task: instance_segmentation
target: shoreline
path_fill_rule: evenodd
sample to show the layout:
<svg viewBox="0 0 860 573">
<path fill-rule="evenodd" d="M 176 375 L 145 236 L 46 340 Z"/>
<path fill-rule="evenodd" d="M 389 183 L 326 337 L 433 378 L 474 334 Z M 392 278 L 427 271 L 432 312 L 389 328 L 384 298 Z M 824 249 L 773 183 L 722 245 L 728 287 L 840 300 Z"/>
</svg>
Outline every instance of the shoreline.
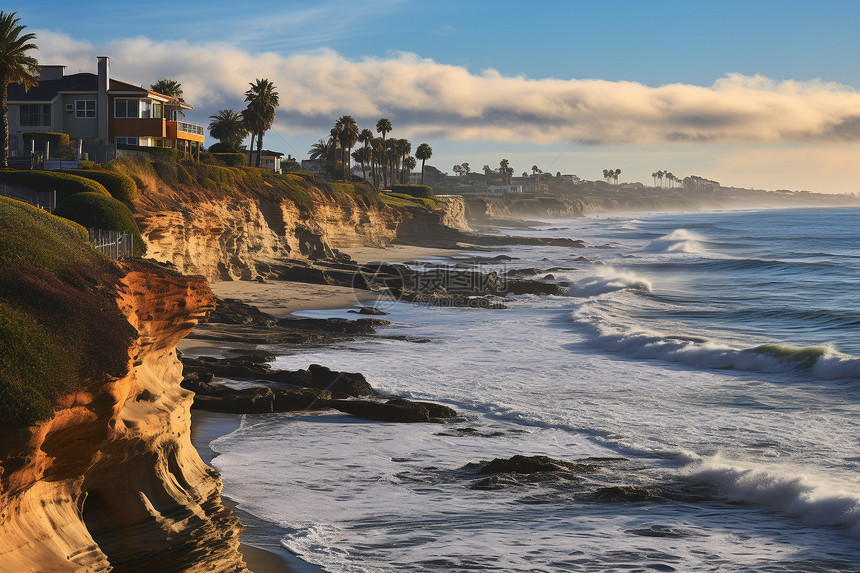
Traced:
<svg viewBox="0 0 860 573">
<path fill-rule="evenodd" d="M 281 281 L 263 283 L 248 281 L 224 281 L 209 284 L 219 298 L 236 298 L 278 318 L 285 318 L 298 311 L 348 308 L 376 300 L 376 296 L 366 291 L 358 291 L 348 287 Z M 249 570 L 255 573 L 319 573 L 324 570 L 302 560 L 280 545 L 279 527 L 242 510 L 228 492 L 221 491 L 222 502 L 239 517 L 243 528 L 240 548 Z M 209 445 L 215 439 L 233 432 L 240 426 L 243 415 L 192 410 L 191 441 L 203 461 L 210 466 L 217 455 Z M 360 264 L 375 262 L 405 262 L 421 258 L 447 257 L 460 251 L 453 249 L 441 249 L 398 245 L 389 248 L 367 247 L 341 249 Z M 176 346 L 183 354 L 194 355 L 228 354 L 233 349 L 251 350 L 258 345 L 193 339 L 193 332 Z"/>
<path fill-rule="evenodd" d="M 300 559 L 279 544 L 279 526 L 264 521 L 238 507 L 238 502 L 222 491 L 222 503 L 238 517 L 242 525 L 240 548 L 249 571 L 256 573 L 321 573 L 321 569 Z M 212 460 L 219 455 L 208 446 L 211 442 L 236 430 L 241 424 L 242 415 L 192 410 L 191 438 L 192 444 L 207 465 L 212 466 Z"/>
</svg>

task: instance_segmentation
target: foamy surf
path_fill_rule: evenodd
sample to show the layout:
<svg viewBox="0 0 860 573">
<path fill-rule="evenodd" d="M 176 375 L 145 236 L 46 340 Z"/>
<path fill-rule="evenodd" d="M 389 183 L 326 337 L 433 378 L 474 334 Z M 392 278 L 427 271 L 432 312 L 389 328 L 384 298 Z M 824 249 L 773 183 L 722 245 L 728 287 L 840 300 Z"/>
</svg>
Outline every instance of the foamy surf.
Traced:
<svg viewBox="0 0 860 573">
<path fill-rule="evenodd" d="M 690 483 L 716 487 L 720 496 L 732 502 L 741 502 L 763 506 L 800 519 L 812 525 L 843 528 L 851 536 L 860 537 L 860 496 L 828 483 L 825 479 L 805 474 L 791 474 L 782 469 L 757 465 L 744 464 L 723 459 L 720 455 L 693 462 L 681 470 L 681 475 Z"/>
<path fill-rule="evenodd" d="M 574 297 L 587 298 L 622 290 L 636 290 L 650 292 L 652 287 L 651 282 L 631 272 L 617 270 L 612 267 L 596 268 L 588 277 L 575 278 L 563 275 L 556 275 L 556 279 L 567 279 L 570 285 L 567 294 Z"/>
<path fill-rule="evenodd" d="M 621 353 L 637 359 L 649 359 L 680 363 L 697 368 L 735 370 L 766 373 L 799 372 L 818 380 L 860 379 L 860 358 L 843 354 L 830 346 L 801 347 L 782 344 L 766 344 L 748 348 L 736 348 L 722 342 L 710 340 L 706 337 L 683 334 L 668 334 L 633 326 L 613 325 L 607 315 L 598 308 L 597 301 L 591 301 L 583 304 L 571 314 L 574 322 L 586 328 L 590 333 L 590 343 L 598 348 Z"/>
<path fill-rule="evenodd" d="M 644 249 L 645 252 L 664 253 L 702 253 L 706 251 L 701 243 L 707 239 L 703 236 L 685 229 L 678 229 L 669 234 L 654 240 Z"/>
</svg>

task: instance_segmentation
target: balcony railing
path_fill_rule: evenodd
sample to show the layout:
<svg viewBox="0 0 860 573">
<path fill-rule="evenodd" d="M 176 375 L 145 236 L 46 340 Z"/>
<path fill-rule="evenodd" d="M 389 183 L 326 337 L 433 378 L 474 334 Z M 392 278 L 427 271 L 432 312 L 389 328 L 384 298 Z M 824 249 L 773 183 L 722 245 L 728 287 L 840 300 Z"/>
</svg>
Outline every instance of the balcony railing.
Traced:
<svg viewBox="0 0 860 573">
<path fill-rule="evenodd" d="M 191 134 L 198 135 L 204 135 L 204 128 L 201 126 L 185 122 L 176 122 L 178 131 Z"/>
</svg>

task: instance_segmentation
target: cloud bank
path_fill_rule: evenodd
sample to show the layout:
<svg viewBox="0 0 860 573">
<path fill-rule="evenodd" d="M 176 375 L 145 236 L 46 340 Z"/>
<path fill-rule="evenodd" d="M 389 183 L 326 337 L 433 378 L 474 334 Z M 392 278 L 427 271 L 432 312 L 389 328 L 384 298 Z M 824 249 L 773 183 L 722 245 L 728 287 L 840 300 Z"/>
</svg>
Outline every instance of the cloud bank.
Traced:
<svg viewBox="0 0 860 573">
<path fill-rule="evenodd" d="M 67 64 L 67 73 L 96 70 L 96 55 L 110 55 L 114 78 L 147 84 L 167 76 L 181 82 L 187 99 L 205 116 L 223 108 L 239 109 L 250 80 L 267 77 L 277 85 L 281 99 L 276 128 L 305 132 L 326 132 L 340 114 L 354 115 L 362 126 L 372 126 L 380 116 L 391 118 L 399 136 L 454 140 L 524 142 L 542 144 L 573 142 L 589 145 L 643 145 L 860 142 L 860 93 L 847 86 L 817 80 L 802 82 L 730 74 L 709 86 L 675 84 L 653 87 L 634 82 L 572 79 L 568 80 L 503 76 L 491 68 L 477 75 L 460 66 L 443 64 L 408 53 L 394 53 L 387 57 L 351 60 L 329 49 L 297 54 L 251 53 L 226 44 L 194 44 L 182 41 L 156 42 L 142 37 L 96 46 L 52 31 L 38 30 L 39 60 L 45 64 Z"/>
</svg>

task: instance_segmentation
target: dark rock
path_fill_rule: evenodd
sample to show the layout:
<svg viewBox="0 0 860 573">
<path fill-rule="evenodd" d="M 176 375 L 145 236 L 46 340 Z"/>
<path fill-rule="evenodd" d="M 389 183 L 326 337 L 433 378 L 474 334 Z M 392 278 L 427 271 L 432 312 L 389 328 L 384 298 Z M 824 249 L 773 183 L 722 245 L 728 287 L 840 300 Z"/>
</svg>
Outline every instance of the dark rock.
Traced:
<svg viewBox="0 0 860 573">
<path fill-rule="evenodd" d="M 481 490 L 498 490 L 513 486 L 521 486 L 523 485 L 513 478 L 508 476 L 493 475 L 489 477 L 475 482 L 469 486 L 470 489 Z"/>
<path fill-rule="evenodd" d="M 366 315 L 375 315 L 380 316 L 390 314 L 376 308 L 372 307 L 363 306 L 358 310 L 350 310 L 347 312 L 352 313 Z"/>
<path fill-rule="evenodd" d="M 602 501 L 623 502 L 663 501 L 664 497 L 663 492 L 658 488 L 648 488 L 637 486 L 613 486 L 598 489 L 593 494 L 595 498 Z"/>
<path fill-rule="evenodd" d="M 564 472 L 587 473 L 598 471 L 599 467 L 589 464 L 569 462 L 544 456 L 530 456 L 516 455 L 507 459 L 497 458 L 483 465 L 478 473 L 482 475 L 502 473 L 511 473 L 530 474 L 540 472 Z"/>
<path fill-rule="evenodd" d="M 437 404 L 426 402 L 415 402 L 399 398 L 392 398 L 384 402 L 373 400 L 342 400 L 320 401 L 320 405 L 332 408 L 362 418 L 382 421 L 404 423 L 429 422 L 457 417 L 457 413 L 453 409 Z"/>
<path fill-rule="evenodd" d="M 306 386 L 330 390 L 335 397 L 342 396 L 354 396 L 354 397 L 375 395 L 374 391 L 362 374 L 356 373 L 338 372 L 317 364 L 311 364 L 308 369 L 312 378 Z"/>
</svg>

